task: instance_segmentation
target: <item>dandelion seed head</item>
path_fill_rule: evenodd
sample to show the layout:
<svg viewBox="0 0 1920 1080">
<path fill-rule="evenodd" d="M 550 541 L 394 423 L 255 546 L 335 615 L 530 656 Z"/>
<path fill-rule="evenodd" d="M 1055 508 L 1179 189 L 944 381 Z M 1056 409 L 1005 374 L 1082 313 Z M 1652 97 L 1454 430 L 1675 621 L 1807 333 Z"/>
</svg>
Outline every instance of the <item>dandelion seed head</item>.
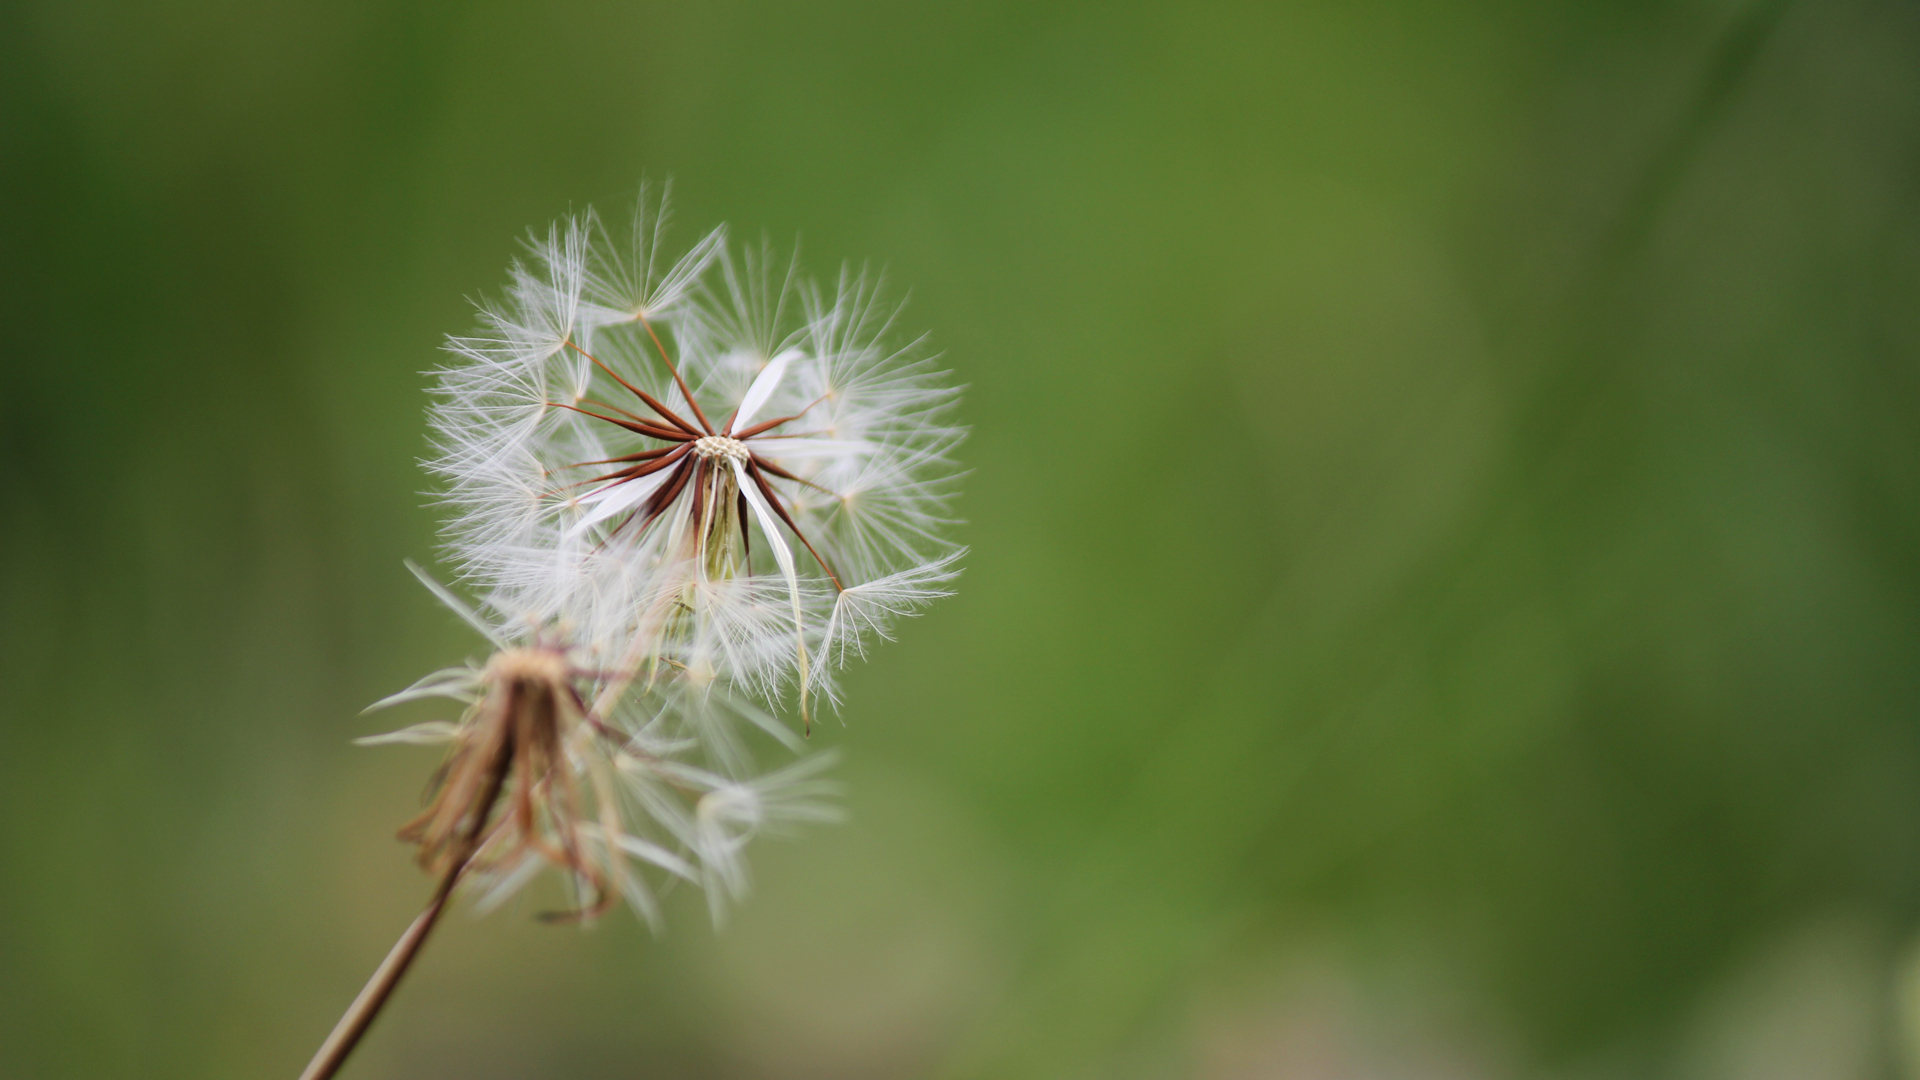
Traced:
<svg viewBox="0 0 1920 1080">
<path fill-rule="evenodd" d="M 446 742 L 450 756 L 434 805 L 409 834 L 430 860 L 438 838 L 473 818 L 478 778 L 499 775 L 507 812 L 488 830 L 473 869 L 484 904 L 499 903 L 545 866 L 559 870 L 586 918 L 620 895 L 650 921 L 658 917 L 647 876 L 691 879 L 706 888 L 716 916 L 747 887 L 742 849 L 755 834 L 782 822 L 832 820 L 824 756 L 803 754 L 813 707 L 840 701 L 836 671 L 951 588 L 963 550 L 947 537 L 959 470 L 951 455 L 965 433 L 950 417 L 958 394 L 921 339 L 902 336 L 878 275 L 849 268 L 821 284 L 766 245 L 735 250 L 717 228 L 676 254 L 668 245 L 665 194 L 645 191 L 629 226 L 612 230 L 591 211 L 531 234 L 502 294 L 479 306 L 479 330 L 449 339 L 430 414 L 448 560 L 477 607 L 429 584 L 498 648 L 486 665 L 440 672 L 388 701 L 443 695 L 467 705 L 460 722 L 436 721 L 377 738 L 392 742 Z M 759 764 L 769 753 L 799 760 L 768 771 Z"/>
</svg>

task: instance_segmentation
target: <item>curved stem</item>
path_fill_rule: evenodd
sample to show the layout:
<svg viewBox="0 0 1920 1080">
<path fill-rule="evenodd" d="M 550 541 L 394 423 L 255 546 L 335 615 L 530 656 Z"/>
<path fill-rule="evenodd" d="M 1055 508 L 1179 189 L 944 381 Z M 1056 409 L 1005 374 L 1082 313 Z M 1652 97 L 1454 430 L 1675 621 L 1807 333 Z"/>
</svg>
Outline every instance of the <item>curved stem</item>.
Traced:
<svg viewBox="0 0 1920 1080">
<path fill-rule="evenodd" d="M 425 908 L 401 936 L 303 1071 L 299 1080 L 328 1080 L 333 1077 L 383 1008 L 391 994 L 412 963 L 447 906 L 457 882 L 480 846 L 478 842 L 505 782 L 512 755 L 504 748 L 492 774 L 488 790 L 464 838 L 457 858 L 449 866 Z"/>
</svg>

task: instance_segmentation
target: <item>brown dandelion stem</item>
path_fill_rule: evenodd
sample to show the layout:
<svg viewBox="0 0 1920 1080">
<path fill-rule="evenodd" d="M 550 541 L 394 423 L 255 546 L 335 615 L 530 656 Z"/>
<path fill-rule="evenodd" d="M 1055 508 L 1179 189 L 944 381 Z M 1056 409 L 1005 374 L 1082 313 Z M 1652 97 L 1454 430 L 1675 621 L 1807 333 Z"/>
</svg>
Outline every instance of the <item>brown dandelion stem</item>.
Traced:
<svg viewBox="0 0 1920 1080">
<path fill-rule="evenodd" d="M 449 866 L 428 903 L 396 943 L 336 1025 L 304 1071 L 299 1080 L 331 1080 L 373 1022 L 417 956 L 447 906 L 457 882 L 478 849 L 491 812 L 505 784 L 513 756 L 510 745 L 503 748 L 491 772 L 489 786 L 470 825 L 462 836 L 458 856 Z"/>
</svg>

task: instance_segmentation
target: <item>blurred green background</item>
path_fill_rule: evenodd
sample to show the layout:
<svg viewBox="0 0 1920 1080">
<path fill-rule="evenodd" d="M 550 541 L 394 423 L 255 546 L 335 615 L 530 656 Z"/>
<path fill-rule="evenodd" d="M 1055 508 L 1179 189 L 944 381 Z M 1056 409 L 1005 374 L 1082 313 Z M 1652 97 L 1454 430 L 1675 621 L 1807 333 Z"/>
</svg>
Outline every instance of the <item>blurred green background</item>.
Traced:
<svg viewBox="0 0 1920 1080">
<path fill-rule="evenodd" d="M 1663 1077 L 1753 1079 L 1920 1077 L 1920 11 L 1909 2 L 1358 0 L 965 5 L 23 0 L 0 17 L 0 1027 L 0 1077 L 292 1078 L 429 889 L 391 833 L 413 811 L 434 751 L 347 745 L 406 717 L 358 718 L 362 705 L 480 647 L 401 567 L 434 554 L 434 512 L 423 507 L 424 371 L 533 227 L 590 204 L 618 212 L 645 175 L 674 177 L 684 238 L 724 219 L 743 237 L 799 238 L 811 268 L 883 264 L 969 392 L 964 587 L 850 678 L 851 706 L 815 740 L 842 749 L 852 823 L 757 848 L 758 892 L 721 935 L 683 892 L 657 942 L 623 913 L 590 931 L 536 925 L 528 907 L 449 922 L 345 1075 L 360 1078 L 1158 1078 L 1352 1080 Z"/>
</svg>

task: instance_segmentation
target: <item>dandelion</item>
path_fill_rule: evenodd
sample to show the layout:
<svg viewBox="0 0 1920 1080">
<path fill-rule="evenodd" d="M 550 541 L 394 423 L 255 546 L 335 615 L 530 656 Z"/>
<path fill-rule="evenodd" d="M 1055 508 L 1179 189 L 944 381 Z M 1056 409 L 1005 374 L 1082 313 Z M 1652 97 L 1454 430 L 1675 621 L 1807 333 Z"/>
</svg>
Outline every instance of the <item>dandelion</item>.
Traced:
<svg viewBox="0 0 1920 1080">
<path fill-rule="evenodd" d="M 447 754 L 422 813 L 399 833 L 438 882 L 433 896 L 316 1056 L 302 1080 L 330 1077 L 377 1014 L 456 891 L 471 891 L 480 910 L 498 905 L 545 870 L 557 871 L 570 902 L 547 921 L 591 921 L 623 898 L 651 926 L 660 922 L 656 883 L 684 882 L 704 890 L 716 925 L 749 886 L 743 851 L 755 836 L 790 824 L 836 820 L 826 754 L 804 754 L 817 704 L 840 700 L 833 673 L 931 600 L 948 594 L 962 551 L 944 538 L 957 473 L 949 455 L 963 433 L 947 418 L 957 397 L 918 340 L 892 346 L 894 315 L 870 274 L 845 271 L 823 288 L 761 246 L 736 253 L 718 228 L 674 259 L 665 257 L 666 202 L 644 190 L 630 226 L 617 241 L 591 211 L 532 237 L 502 300 L 480 306 L 481 332 L 448 340 L 454 361 L 440 370 L 430 417 L 437 451 L 427 467 L 443 482 L 449 557 L 474 605 L 414 567 L 424 584 L 492 644 L 488 661 L 436 672 L 373 708 L 424 698 L 457 700 L 463 713 L 359 741 L 445 744 Z M 768 771 L 758 764 L 767 751 L 797 759 Z M 781 718 L 788 705 L 799 713 L 799 733 Z"/>
<path fill-rule="evenodd" d="M 430 467 L 448 483 L 453 560 L 501 616 L 547 626 L 565 615 L 581 642 L 606 654 L 626 648 L 652 662 L 700 667 L 766 701 L 792 686 L 805 725 L 814 692 L 835 693 L 829 671 L 811 660 L 816 648 L 840 659 L 859 653 L 858 637 L 942 594 L 954 576 L 957 551 L 944 536 L 956 472 L 949 455 L 963 432 L 946 418 L 957 396 L 918 341 L 890 347 L 893 316 L 870 275 L 844 271 L 829 288 L 812 284 L 761 246 L 736 257 L 717 229 L 669 264 L 660 254 L 665 212 L 644 199 L 624 243 L 616 245 L 592 213 L 566 223 L 534 242 L 505 302 L 482 309 L 486 333 L 451 341 L 459 362 L 443 370 L 433 422 L 440 452 Z"/>
</svg>

